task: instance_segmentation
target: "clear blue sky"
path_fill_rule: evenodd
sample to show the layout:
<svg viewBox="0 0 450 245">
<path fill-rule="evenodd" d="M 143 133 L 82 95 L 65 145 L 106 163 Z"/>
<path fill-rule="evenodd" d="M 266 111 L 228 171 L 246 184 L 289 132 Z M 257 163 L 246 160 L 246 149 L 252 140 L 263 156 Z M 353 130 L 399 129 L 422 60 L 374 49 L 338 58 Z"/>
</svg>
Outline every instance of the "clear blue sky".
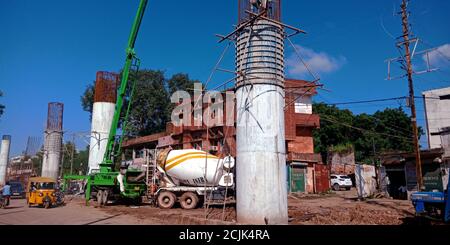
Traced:
<svg viewBox="0 0 450 245">
<path fill-rule="evenodd" d="M 91 0 L 63 1 L 49 0 L 35 1 L 16 0 L 12 1 L 0 0 L 0 89 L 5 93 L 0 102 L 8 107 L 0 122 L 0 134 L 12 134 L 12 156 L 24 151 L 28 136 L 42 136 L 47 112 L 47 102 L 57 101 L 65 104 L 64 129 L 68 132 L 90 131 L 89 114 L 81 110 L 80 97 L 86 86 L 94 80 L 98 70 L 119 71 L 123 64 L 126 43 L 139 0 Z M 398 11 L 400 0 L 363 1 L 359 0 L 334 1 L 328 0 L 306 1 L 296 0 L 284 0 L 283 21 L 306 30 L 309 35 L 294 37 L 294 41 L 316 72 L 320 74 L 329 92 L 322 91 L 316 101 L 336 102 L 406 96 L 408 91 L 406 80 L 385 81 L 387 70 L 384 60 L 399 54 L 390 35 L 399 36 L 401 31 L 399 16 L 393 16 L 394 8 Z M 193 78 L 206 81 L 225 44 L 218 44 L 214 34 L 226 34 L 232 31 L 237 18 L 237 1 L 179 1 L 151 0 L 138 38 L 136 50 L 144 68 L 165 70 L 168 76 L 178 72 L 186 72 Z M 450 44 L 450 1 L 442 0 L 419 1 L 413 0 L 410 7 L 414 33 L 431 45 L 441 46 L 441 52 L 447 52 L 446 44 Z M 416 80 L 417 94 L 426 89 L 450 86 L 450 65 L 448 60 L 436 58 L 435 64 L 442 68 L 442 72 L 420 76 Z M 292 48 L 286 47 L 289 77 L 310 79 L 292 55 Z M 397 101 L 377 104 L 348 106 L 357 113 L 366 112 L 370 113 L 388 106 L 398 106 Z M 233 70 L 233 50 L 230 49 L 221 67 Z M 229 78 L 230 74 L 217 74 L 211 84 L 219 84 Z M 419 102 L 419 117 L 423 123 L 423 104 Z M 421 57 L 417 57 L 417 68 L 421 67 Z M 80 146 L 84 142 L 78 138 Z M 423 45 L 419 49 L 429 48 Z"/>
</svg>

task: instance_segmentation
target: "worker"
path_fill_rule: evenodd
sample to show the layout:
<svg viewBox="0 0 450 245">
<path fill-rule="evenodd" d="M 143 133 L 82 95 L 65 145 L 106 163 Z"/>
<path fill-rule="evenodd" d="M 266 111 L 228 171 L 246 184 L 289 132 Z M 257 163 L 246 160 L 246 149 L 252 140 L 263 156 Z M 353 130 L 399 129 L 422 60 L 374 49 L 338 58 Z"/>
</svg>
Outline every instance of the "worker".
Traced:
<svg viewBox="0 0 450 245">
<path fill-rule="evenodd" d="M 6 186 L 3 186 L 0 190 L 2 193 L 2 195 L 5 200 L 6 204 L 5 206 L 9 206 L 10 202 L 11 192 L 11 187 L 9 182 L 7 181 L 5 185 Z"/>
<path fill-rule="evenodd" d="M 123 165 L 120 168 L 119 175 L 117 177 L 117 181 L 119 182 L 120 192 L 123 193 L 125 192 L 124 179 L 126 174 L 127 168 L 127 166 Z"/>
<path fill-rule="evenodd" d="M 405 200 L 409 199 L 407 197 L 407 190 L 406 186 L 402 186 L 398 189 L 400 192 L 400 196 L 401 200 Z"/>
</svg>

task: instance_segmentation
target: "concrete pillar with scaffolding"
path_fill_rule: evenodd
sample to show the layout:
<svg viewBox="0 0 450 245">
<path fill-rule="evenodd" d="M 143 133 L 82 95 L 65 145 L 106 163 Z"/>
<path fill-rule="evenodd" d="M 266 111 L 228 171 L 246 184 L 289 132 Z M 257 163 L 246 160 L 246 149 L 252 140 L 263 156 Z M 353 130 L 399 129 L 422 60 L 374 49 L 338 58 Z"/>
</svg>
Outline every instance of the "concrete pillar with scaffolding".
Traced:
<svg viewBox="0 0 450 245">
<path fill-rule="evenodd" d="M 44 133 L 44 150 L 42 170 L 41 176 L 51 178 L 56 180 L 59 176 L 60 167 L 62 150 L 63 132 L 63 118 L 64 104 L 60 103 L 48 103 L 48 113 L 47 124 L 46 129 Z"/>
<path fill-rule="evenodd" d="M 117 86 L 121 77 L 117 74 L 106 72 L 98 72 L 96 78 L 93 109 L 92 116 L 91 133 L 89 157 L 89 174 L 100 169 L 99 165 L 102 161 L 105 153 L 110 130 L 114 115 L 117 96 Z"/>
<path fill-rule="evenodd" d="M 236 68 L 237 78 L 236 88 L 237 110 L 237 162 L 236 166 L 237 200 L 237 218 L 239 223 L 264 224 L 288 224 L 286 176 L 286 158 L 284 110 L 285 103 L 284 94 L 284 27 L 279 23 L 281 11 L 281 0 L 265 1 L 239 0 L 239 21 L 236 34 Z"/>
<path fill-rule="evenodd" d="M 7 135 L 4 135 L 2 138 L 0 152 L 0 186 L 1 186 L 5 185 L 6 181 L 6 172 L 9 159 L 10 148 L 11 140 L 11 136 Z"/>
</svg>

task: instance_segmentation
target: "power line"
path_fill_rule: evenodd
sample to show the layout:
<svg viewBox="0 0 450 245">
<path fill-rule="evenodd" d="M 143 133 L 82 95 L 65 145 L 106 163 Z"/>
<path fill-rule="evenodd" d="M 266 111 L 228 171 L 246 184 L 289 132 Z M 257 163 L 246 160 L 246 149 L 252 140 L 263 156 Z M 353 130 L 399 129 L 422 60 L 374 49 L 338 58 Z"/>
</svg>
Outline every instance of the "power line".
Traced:
<svg viewBox="0 0 450 245">
<path fill-rule="evenodd" d="M 366 104 L 380 102 L 393 101 L 397 101 L 407 99 L 410 97 L 404 96 L 401 97 L 388 98 L 380 99 L 367 100 L 355 101 L 344 102 L 332 103 L 325 103 L 323 104 L 330 105 L 335 105 L 335 106 L 339 105 L 343 105 L 362 104 Z M 434 97 L 428 97 L 426 99 L 435 100 L 439 100 L 442 98 Z M 423 97 L 417 96 L 416 95 L 415 99 L 423 99 Z"/>
<path fill-rule="evenodd" d="M 393 138 L 397 138 L 410 141 L 411 139 L 411 138 L 400 136 L 393 135 L 389 134 L 381 133 L 370 130 L 364 129 L 350 125 L 346 123 L 345 123 L 332 119 L 329 118 L 333 118 L 327 115 L 321 115 L 321 118 L 324 120 L 350 128 L 360 131 L 364 133 L 364 132 L 377 135 Z"/>
<path fill-rule="evenodd" d="M 450 62 L 450 57 L 440 51 L 439 48 L 436 48 L 435 51 L 439 54 L 446 60 L 449 62 Z M 419 41 L 423 43 L 425 45 L 431 48 L 435 47 L 421 39 Z"/>
<path fill-rule="evenodd" d="M 392 101 L 396 101 L 408 98 L 404 96 L 402 97 L 389 98 L 381 99 L 366 100 L 358 101 L 342 102 L 329 104 L 327 105 L 344 105 L 359 104 L 363 104 L 379 102 Z"/>
</svg>

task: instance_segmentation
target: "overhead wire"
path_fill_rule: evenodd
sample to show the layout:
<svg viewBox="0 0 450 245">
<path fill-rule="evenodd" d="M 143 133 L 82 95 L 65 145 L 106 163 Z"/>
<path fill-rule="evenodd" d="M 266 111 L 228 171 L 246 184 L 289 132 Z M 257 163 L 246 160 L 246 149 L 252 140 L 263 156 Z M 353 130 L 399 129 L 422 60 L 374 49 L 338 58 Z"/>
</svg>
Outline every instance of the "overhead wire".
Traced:
<svg viewBox="0 0 450 245">
<path fill-rule="evenodd" d="M 370 130 L 357 127 L 351 125 L 343 122 L 340 122 L 339 120 L 332 117 L 328 115 L 321 115 L 321 118 L 326 121 L 328 121 L 332 123 L 338 124 L 342 126 L 354 129 L 360 131 L 364 133 L 368 133 L 383 136 L 393 138 L 397 138 L 406 140 L 410 140 L 413 138 L 411 137 L 406 137 L 394 135 L 383 133 L 378 132 Z"/>
</svg>

